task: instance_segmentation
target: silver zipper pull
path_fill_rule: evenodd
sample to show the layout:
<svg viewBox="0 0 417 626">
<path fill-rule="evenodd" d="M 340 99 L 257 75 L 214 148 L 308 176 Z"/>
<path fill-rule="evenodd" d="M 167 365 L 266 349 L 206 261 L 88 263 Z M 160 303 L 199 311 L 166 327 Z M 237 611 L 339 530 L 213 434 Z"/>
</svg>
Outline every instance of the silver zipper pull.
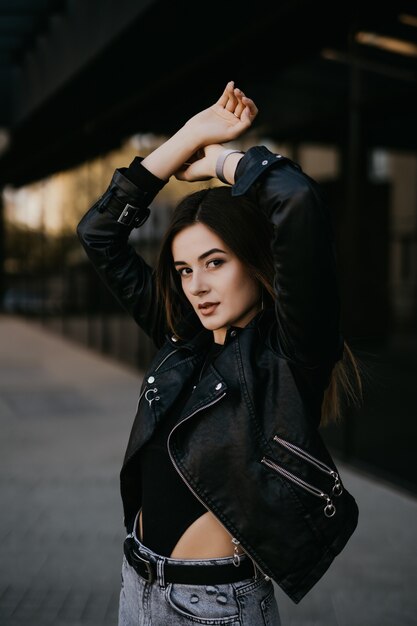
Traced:
<svg viewBox="0 0 417 626">
<path fill-rule="evenodd" d="M 343 488 L 340 481 L 338 477 L 335 479 L 335 483 L 332 489 L 332 491 L 333 495 L 338 497 L 339 496 L 343 493 Z"/>
<path fill-rule="evenodd" d="M 240 543 L 241 542 L 234 537 L 231 540 L 234 545 L 234 547 L 233 562 L 234 566 L 239 567 L 240 565 L 240 556 L 238 552 L 238 546 Z"/>
<path fill-rule="evenodd" d="M 336 509 L 331 499 L 327 496 L 327 503 L 325 507 L 324 508 L 324 512 L 327 518 L 333 517 L 336 512 Z"/>
</svg>

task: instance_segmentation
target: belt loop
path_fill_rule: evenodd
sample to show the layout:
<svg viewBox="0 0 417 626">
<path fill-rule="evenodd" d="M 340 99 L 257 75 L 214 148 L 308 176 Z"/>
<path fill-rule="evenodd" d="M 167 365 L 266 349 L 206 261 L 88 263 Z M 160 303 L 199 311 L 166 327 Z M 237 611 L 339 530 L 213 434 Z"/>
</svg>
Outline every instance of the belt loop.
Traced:
<svg viewBox="0 0 417 626">
<path fill-rule="evenodd" d="M 157 576 L 159 584 L 161 588 L 165 589 L 165 558 L 158 558 L 156 564 Z"/>
</svg>

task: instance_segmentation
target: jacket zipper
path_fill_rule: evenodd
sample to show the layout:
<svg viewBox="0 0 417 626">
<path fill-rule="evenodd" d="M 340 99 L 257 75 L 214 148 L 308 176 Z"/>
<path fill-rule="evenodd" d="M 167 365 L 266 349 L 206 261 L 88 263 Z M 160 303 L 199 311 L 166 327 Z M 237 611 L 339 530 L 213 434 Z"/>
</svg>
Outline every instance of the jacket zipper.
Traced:
<svg viewBox="0 0 417 626">
<path fill-rule="evenodd" d="M 304 489 L 311 494 L 326 500 L 326 504 L 324 508 L 324 513 L 327 517 L 331 517 L 336 513 L 336 509 L 329 495 L 297 476 L 293 474 L 269 458 L 263 457 L 260 461 L 295 484 Z"/>
<path fill-rule="evenodd" d="M 338 472 L 332 469 L 326 464 L 299 447 L 275 435 L 273 439 L 278 443 L 303 459 L 309 462 L 325 473 L 331 476 L 334 480 L 334 484 L 332 490 L 332 494 L 335 496 L 341 496 L 343 489 Z"/>
<path fill-rule="evenodd" d="M 165 361 L 176 352 L 180 349 L 176 348 L 167 354 L 158 365 L 155 369 L 154 372 L 158 371 Z M 146 391 L 146 383 L 144 387 L 144 388 L 139 397 L 137 404 L 136 413 L 137 413 L 140 402 L 143 396 Z M 132 535 L 131 533 L 128 537 Z"/>
<path fill-rule="evenodd" d="M 171 453 L 169 445 L 171 436 L 178 426 L 199 412 L 213 405 L 222 399 L 226 395 L 226 391 L 223 394 L 214 400 L 193 412 L 184 418 L 173 427 L 168 436 L 167 445 L 169 456 L 174 467 L 182 479 L 193 494 L 208 511 L 215 515 L 206 504 L 202 500 L 192 487 L 190 485 L 179 469 Z M 236 567 L 238 567 L 240 563 L 240 557 L 236 552 L 233 557 L 233 562 Z M 267 581 L 271 578 L 263 572 L 263 571 L 252 557 L 250 557 Z M 236 537 L 232 537 L 232 542 L 235 546 L 236 550 L 240 542 Z M 215 516 L 218 521 L 229 534 L 228 530 L 220 520 Z"/>
</svg>

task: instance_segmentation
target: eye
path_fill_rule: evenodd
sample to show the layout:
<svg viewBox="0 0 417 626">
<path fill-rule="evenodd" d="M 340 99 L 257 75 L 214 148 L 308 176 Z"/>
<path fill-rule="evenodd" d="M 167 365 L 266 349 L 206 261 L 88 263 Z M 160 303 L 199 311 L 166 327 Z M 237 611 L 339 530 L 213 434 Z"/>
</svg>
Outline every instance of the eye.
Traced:
<svg viewBox="0 0 417 626">
<path fill-rule="evenodd" d="M 183 276 L 188 275 L 188 271 L 189 269 L 191 273 L 191 268 L 184 267 L 177 270 L 177 273 L 181 276 Z"/>
<path fill-rule="evenodd" d="M 209 261 L 208 260 L 207 266 L 210 266 L 210 264 L 214 264 L 213 267 L 218 267 L 224 263 L 224 260 L 222 259 L 213 259 Z"/>
</svg>

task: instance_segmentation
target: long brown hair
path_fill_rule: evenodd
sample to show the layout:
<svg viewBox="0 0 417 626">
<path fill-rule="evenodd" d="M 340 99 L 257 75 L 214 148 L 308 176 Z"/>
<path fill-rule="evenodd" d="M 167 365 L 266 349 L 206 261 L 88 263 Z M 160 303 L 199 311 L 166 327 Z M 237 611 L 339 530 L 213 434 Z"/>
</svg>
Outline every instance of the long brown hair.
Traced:
<svg viewBox="0 0 417 626">
<path fill-rule="evenodd" d="M 230 187 L 218 186 L 194 192 L 183 198 L 173 212 L 169 225 L 161 243 L 156 270 L 156 277 L 159 303 L 165 310 L 169 330 L 181 338 L 181 325 L 186 317 L 193 309 L 183 291 L 180 277 L 174 266 L 172 251 L 172 242 L 176 235 L 185 228 L 199 222 L 204 224 L 219 236 L 226 245 L 237 256 L 247 269 L 251 276 L 257 280 L 263 289 L 263 303 L 265 307 L 273 306 L 276 296 L 273 285 L 274 279 L 274 266 L 271 245 L 273 225 L 245 196 L 235 197 L 231 195 Z M 323 399 L 321 425 L 340 420 L 342 416 L 342 399 L 346 400 L 351 404 L 360 405 L 362 400 L 362 387 L 359 363 L 345 341 L 342 358 L 335 364 Z"/>
</svg>

